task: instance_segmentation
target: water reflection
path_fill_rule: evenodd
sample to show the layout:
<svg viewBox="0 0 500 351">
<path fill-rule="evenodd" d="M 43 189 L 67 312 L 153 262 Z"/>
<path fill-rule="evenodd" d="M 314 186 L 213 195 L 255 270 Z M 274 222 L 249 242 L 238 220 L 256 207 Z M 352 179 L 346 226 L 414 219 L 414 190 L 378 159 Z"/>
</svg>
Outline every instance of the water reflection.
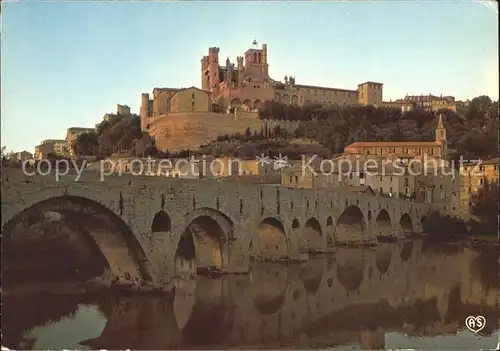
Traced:
<svg viewBox="0 0 500 351">
<path fill-rule="evenodd" d="M 473 250 L 455 245 L 435 246 L 414 241 L 405 243 L 385 244 L 376 249 L 339 249 L 333 256 L 322 258 L 318 257 L 303 265 L 291 265 L 254 263 L 248 276 L 228 276 L 217 279 L 201 277 L 191 281 L 177 280 L 175 295 L 143 295 L 96 291 L 83 294 L 59 295 L 50 293 L 19 296 L 8 294 L 4 297 L 3 320 L 4 345 L 10 348 L 37 349 L 43 348 L 138 349 L 295 348 L 342 347 L 347 345 L 365 349 L 398 348 L 494 348 L 498 335 L 498 292 L 496 271 L 498 254 L 494 249 Z M 483 315 L 487 321 L 486 327 L 477 335 L 463 329 L 464 321 L 468 315 Z"/>
</svg>

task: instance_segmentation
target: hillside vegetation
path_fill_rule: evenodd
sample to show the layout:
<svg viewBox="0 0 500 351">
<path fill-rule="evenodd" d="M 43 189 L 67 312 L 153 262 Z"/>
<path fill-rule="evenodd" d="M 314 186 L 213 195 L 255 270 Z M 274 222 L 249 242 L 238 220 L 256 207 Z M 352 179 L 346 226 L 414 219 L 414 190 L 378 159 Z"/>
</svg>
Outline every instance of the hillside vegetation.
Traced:
<svg viewBox="0 0 500 351">
<path fill-rule="evenodd" d="M 459 108 L 456 112 L 445 110 L 434 113 L 417 109 L 404 113 L 395 108 L 364 106 L 324 106 L 312 104 L 303 106 L 292 106 L 274 102 L 265 103 L 260 114 L 260 119 L 292 120 L 301 122 L 295 133 L 290 133 L 278 126 L 271 131 L 271 137 L 265 136 L 263 132 L 253 134 L 249 131 L 223 136 L 196 151 L 184 150 L 175 154 L 163 153 L 157 151 L 151 138 L 141 132 L 139 116 L 122 117 L 110 122 L 102 122 L 98 127 L 96 133 L 84 134 L 78 138 L 75 149 L 78 154 L 87 154 L 105 157 L 118 152 L 132 156 L 150 156 L 155 157 L 178 156 L 184 157 L 193 154 L 198 154 L 252 158 L 263 153 L 272 156 L 280 154 L 295 159 L 304 154 L 315 154 L 325 157 L 341 153 L 346 145 L 356 141 L 432 141 L 435 137 L 434 133 L 438 114 L 442 113 L 445 126 L 447 130 L 448 149 L 456 149 L 457 153 L 467 159 L 496 157 L 498 138 L 498 101 L 493 102 L 488 96 L 480 96 L 473 99 L 467 108 Z"/>
</svg>

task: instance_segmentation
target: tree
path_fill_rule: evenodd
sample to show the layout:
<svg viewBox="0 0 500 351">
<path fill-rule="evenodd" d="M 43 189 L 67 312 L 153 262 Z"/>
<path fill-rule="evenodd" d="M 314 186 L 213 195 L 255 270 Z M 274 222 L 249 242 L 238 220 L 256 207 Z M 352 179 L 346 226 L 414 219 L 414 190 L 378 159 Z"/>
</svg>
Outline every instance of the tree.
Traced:
<svg viewBox="0 0 500 351">
<path fill-rule="evenodd" d="M 482 186 L 471 200 L 471 212 L 480 219 L 480 221 L 484 224 L 485 234 L 492 233 L 496 234 L 498 226 L 498 203 L 499 187 L 497 182 L 489 182 L 486 180 Z"/>
<path fill-rule="evenodd" d="M 80 134 L 77 138 L 75 142 L 71 147 L 76 155 L 94 155 L 97 153 L 99 145 L 98 140 L 98 136 L 96 132 L 86 133 Z"/>
<path fill-rule="evenodd" d="M 463 220 L 448 215 L 444 216 L 437 212 L 433 212 L 428 215 L 423 223 L 423 231 L 428 234 L 431 238 L 440 239 L 449 239 L 458 234 L 463 234 L 467 233 L 467 229 L 466 224 Z"/>
</svg>

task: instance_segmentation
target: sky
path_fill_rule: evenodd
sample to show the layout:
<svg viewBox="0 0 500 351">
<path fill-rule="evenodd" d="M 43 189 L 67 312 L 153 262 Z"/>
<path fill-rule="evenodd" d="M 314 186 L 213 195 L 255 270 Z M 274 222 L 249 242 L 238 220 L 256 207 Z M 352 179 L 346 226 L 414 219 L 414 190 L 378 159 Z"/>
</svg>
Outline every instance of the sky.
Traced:
<svg viewBox="0 0 500 351">
<path fill-rule="evenodd" d="M 1 144 L 9 150 L 34 152 L 34 146 L 44 139 L 64 139 L 68 127 L 94 127 L 106 113 L 115 112 L 117 103 L 129 105 L 134 113 L 139 113 L 141 92 L 151 93 L 154 87 L 201 87 L 201 57 L 208 54 L 208 47 L 220 47 L 219 60 L 223 66 L 228 55 L 232 62 L 252 46 L 254 38 L 261 44 L 267 43 L 270 77 L 281 81 L 286 74 L 296 77 L 296 83 L 356 90 L 357 84 L 370 80 L 384 83 L 383 100 L 402 98 L 406 94 L 452 95 L 463 100 L 484 94 L 498 100 L 498 6 L 494 3 L 469 0 L 446 1 L 268 2 L 195 1 L 191 2 L 47 2 L 41 1 L 3 2 L 1 38 Z"/>
</svg>

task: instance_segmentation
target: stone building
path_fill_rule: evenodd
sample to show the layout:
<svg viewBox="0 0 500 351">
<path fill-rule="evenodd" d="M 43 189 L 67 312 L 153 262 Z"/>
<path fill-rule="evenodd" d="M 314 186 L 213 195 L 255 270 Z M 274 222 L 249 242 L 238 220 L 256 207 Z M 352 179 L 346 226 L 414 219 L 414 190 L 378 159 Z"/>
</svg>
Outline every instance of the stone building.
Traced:
<svg viewBox="0 0 500 351">
<path fill-rule="evenodd" d="M 35 159 L 42 159 L 47 158 L 49 154 L 53 154 L 59 156 L 63 156 L 67 157 L 71 155 L 70 147 L 67 141 L 65 140 L 48 139 L 43 141 L 35 147 Z"/>
<path fill-rule="evenodd" d="M 252 47 L 245 52 L 243 56 L 238 56 L 233 64 L 228 57 L 224 65 L 219 64 L 219 47 L 210 47 L 207 55 L 201 58 L 201 90 L 194 87 L 185 89 L 171 88 L 154 88 L 152 95 L 146 93 L 142 94 L 140 113 L 142 130 L 149 133 L 156 141 L 156 145 L 160 150 L 178 151 L 184 149 L 196 149 L 202 144 L 212 141 L 218 136 L 242 133 L 248 128 L 253 132 L 264 132 L 274 125 L 274 121 L 260 121 L 258 111 L 265 101 L 278 101 L 288 104 L 302 105 L 308 103 L 335 104 L 339 105 L 356 104 L 371 104 L 380 105 L 382 101 L 382 83 L 366 82 L 358 85 L 358 89 L 343 89 L 296 84 L 295 77 L 285 77 L 284 83 L 271 78 L 269 74 L 268 49 L 265 43 L 260 48 L 255 40 Z M 290 123 L 283 127 L 293 133 L 296 128 L 295 124 Z M 281 126 L 286 122 L 276 121 Z"/>
<path fill-rule="evenodd" d="M 95 128 L 76 127 L 72 127 L 67 129 L 66 138 L 69 148 L 70 155 L 74 155 L 74 152 L 73 147 L 76 142 L 77 138 L 81 135 L 87 133 L 95 132 Z"/>
<path fill-rule="evenodd" d="M 402 112 L 406 112 L 411 110 L 417 108 L 423 109 L 429 111 L 436 112 L 442 109 L 446 109 L 456 111 L 456 106 L 460 103 L 455 101 L 455 97 L 451 96 L 436 96 L 431 94 L 427 95 L 406 95 L 403 99 L 399 99 L 394 101 L 384 102 L 383 105 L 390 107 L 396 107 L 400 108 Z"/>
<path fill-rule="evenodd" d="M 244 55 L 236 58 L 236 65 L 227 58 L 224 66 L 219 65 L 219 47 L 210 47 L 208 55 L 203 57 L 201 63 L 202 89 L 212 92 L 212 102 L 224 109 L 231 107 L 242 107 L 248 110 L 258 110 L 263 102 L 272 100 L 288 104 L 302 105 L 308 103 L 335 104 L 339 105 L 360 104 L 366 105 L 371 104 L 380 105 L 382 101 L 382 83 L 366 82 L 358 85 L 358 89 L 344 89 L 296 84 L 296 78 L 285 76 L 284 83 L 273 79 L 269 76 L 268 47 L 264 43 L 260 49 L 258 43 L 254 40 L 252 47 L 246 51 Z"/>
</svg>

